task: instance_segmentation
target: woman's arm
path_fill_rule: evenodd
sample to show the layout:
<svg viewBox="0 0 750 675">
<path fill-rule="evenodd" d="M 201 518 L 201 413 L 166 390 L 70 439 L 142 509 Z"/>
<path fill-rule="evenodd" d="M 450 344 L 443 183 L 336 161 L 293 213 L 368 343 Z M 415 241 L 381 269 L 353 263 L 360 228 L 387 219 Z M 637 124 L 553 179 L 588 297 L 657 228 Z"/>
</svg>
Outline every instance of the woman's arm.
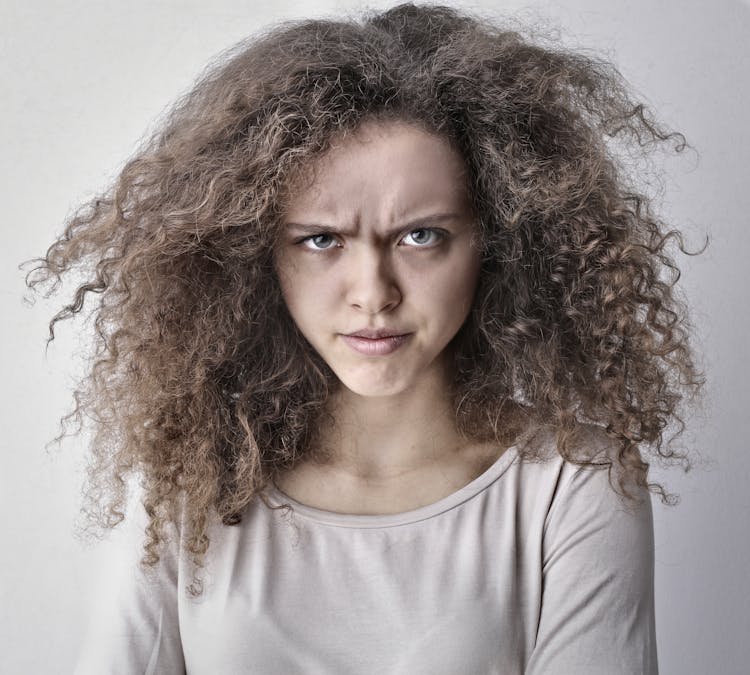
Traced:
<svg viewBox="0 0 750 675">
<path fill-rule="evenodd" d="M 636 502 L 626 499 L 615 493 L 609 484 L 607 471 L 568 466 L 547 518 L 544 537 L 542 606 L 536 643 L 526 670 L 527 675 L 574 673 L 578 675 L 652 675 L 658 672 L 655 636 L 654 601 L 654 556 L 653 523 L 650 497 L 645 489 L 631 488 L 641 500 Z"/>
<path fill-rule="evenodd" d="M 136 504 L 120 527 L 113 533 L 115 541 L 107 543 L 107 555 L 94 593 L 88 629 L 79 653 L 74 675 L 184 674 L 185 669 L 180 638 L 178 615 L 178 561 L 179 542 L 175 539 L 163 548 L 160 560 L 154 568 L 142 567 L 138 564 L 142 555 L 146 516 L 140 504 Z"/>
</svg>

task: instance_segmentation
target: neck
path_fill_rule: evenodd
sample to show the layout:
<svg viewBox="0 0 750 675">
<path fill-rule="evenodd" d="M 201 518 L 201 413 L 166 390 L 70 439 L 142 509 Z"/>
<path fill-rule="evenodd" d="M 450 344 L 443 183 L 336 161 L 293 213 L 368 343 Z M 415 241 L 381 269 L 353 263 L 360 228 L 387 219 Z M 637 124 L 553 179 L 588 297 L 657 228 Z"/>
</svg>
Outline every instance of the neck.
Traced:
<svg viewBox="0 0 750 675">
<path fill-rule="evenodd" d="M 446 373 L 436 370 L 411 389 L 389 397 L 363 397 L 343 387 L 329 400 L 329 410 L 336 421 L 334 426 L 320 432 L 318 445 L 323 451 L 324 462 L 336 471 L 367 480 L 387 480 L 424 469 L 450 454 L 454 454 L 468 441 L 457 431 Z"/>
</svg>

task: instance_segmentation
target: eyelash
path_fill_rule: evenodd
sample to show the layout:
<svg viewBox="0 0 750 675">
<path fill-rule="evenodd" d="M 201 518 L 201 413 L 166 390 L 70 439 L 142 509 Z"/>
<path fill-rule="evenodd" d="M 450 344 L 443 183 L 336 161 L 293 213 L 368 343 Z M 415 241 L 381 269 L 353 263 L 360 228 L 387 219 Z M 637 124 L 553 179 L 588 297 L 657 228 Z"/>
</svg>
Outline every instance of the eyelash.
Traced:
<svg viewBox="0 0 750 675">
<path fill-rule="evenodd" d="M 436 236 L 437 240 L 434 244 L 430 245 L 414 246 L 410 246 L 410 248 L 427 249 L 432 249 L 445 239 L 447 233 L 443 230 L 435 228 L 418 228 L 408 232 L 405 237 L 417 232 L 429 232 Z M 333 237 L 332 233 L 324 232 L 307 236 L 296 241 L 295 244 L 302 245 L 306 242 L 319 237 Z M 336 247 L 326 248 L 312 248 L 305 246 L 302 247 L 312 252 L 323 253 Z"/>
</svg>

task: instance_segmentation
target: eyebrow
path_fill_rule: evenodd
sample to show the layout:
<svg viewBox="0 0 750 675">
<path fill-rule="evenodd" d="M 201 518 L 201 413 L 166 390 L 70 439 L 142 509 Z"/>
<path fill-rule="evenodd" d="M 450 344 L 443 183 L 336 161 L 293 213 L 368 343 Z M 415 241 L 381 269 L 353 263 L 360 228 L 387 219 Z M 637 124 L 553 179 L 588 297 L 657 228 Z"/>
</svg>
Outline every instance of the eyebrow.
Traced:
<svg viewBox="0 0 750 675">
<path fill-rule="evenodd" d="M 391 236 L 407 229 L 417 229 L 421 227 L 425 227 L 449 220 L 458 220 L 460 216 L 454 213 L 439 213 L 415 219 L 390 229 L 386 232 L 386 236 Z M 293 222 L 286 223 L 287 228 L 296 230 L 305 233 L 316 233 L 323 232 L 349 236 L 355 236 L 356 231 L 337 228 L 332 226 L 319 224 L 305 224 Z"/>
</svg>

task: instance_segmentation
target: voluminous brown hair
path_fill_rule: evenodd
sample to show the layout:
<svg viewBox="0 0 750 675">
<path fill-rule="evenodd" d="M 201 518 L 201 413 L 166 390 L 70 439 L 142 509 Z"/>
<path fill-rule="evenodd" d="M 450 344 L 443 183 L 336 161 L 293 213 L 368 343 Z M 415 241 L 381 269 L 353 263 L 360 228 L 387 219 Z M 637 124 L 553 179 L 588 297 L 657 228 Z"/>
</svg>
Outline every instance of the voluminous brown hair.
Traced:
<svg viewBox="0 0 750 675">
<path fill-rule="evenodd" d="M 659 126 L 609 62 L 533 39 L 446 7 L 404 5 L 351 20 L 308 20 L 282 24 L 227 53 L 171 111 L 160 128 L 126 164 L 111 187 L 71 216 L 63 233 L 26 277 L 29 286 L 56 290 L 63 276 L 78 267 L 88 276 L 50 323 L 50 341 L 56 324 L 83 311 L 86 298 L 95 297 L 96 350 L 91 369 L 75 393 L 75 409 L 63 419 L 94 420 L 88 492 L 92 511 L 106 527 L 122 520 L 126 478 L 139 475 L 148 517 L 145 562 L 156 563 L 166 526 L 184 517 L 183 542 L 199 563 L 207 550 L 209 517 L 234 525 L 275 474 L 304 458 L 328 398 L 338 384 L 333 373 L 297 330 L 282 300 L 272 264 L 286 193 L 293 177 L 320 157 L 337 135 L 355 130 L 364 120 L 405 120 L 449 139 L 464 156 L 484 262 L 472 312 L 454 340 L 456 375 L 453 391 L 458 428 L 472 439 L 501 439 L 506 409 L 520 405 L 532 421 L 556 426 L 559 454 L 579 464 L 601 464 L 571 442 L 581 421 L 603 427 L 618 449 L 612 461 L 631 482 L 669 497 L 660 485 L 648 483 L 647 448 L 654 457 L 686 459 L 670 445 L 684 427 L 678 411 L 702 383 L 691 356 L 686 309 L 674 292 L 679 270 L 667 250 L 671 239 L 685 252 L 680 231 L 668 228 L 654 215 L 650 198 L 633 187 L 613 146 L 644 153 L 665 143 L 684 148 L 684 138 Z M 666 429 L 676 429 L 668 444 L 663 437 Z"/>
</svg>

